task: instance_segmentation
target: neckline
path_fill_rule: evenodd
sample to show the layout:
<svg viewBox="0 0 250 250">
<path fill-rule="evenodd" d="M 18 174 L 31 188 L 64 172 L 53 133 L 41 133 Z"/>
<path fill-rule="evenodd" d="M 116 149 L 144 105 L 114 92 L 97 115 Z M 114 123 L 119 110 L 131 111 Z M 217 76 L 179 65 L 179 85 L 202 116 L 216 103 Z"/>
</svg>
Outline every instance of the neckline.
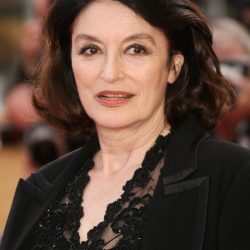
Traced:
<svg viewBox="0 0 250 250">
<path fill-rule="evenodd" d="M 141 187 L 146 186 L 149 180 L 149 176 L 150 172 L 154 170 L 158 163 L 164 155 L 170 138 L 170 132 L 166 135 L 159 135 L 156 140 L 154 144 L 145 154 L 144 160 L 139 168 L 135 170 L 132 178 L 126 181 L 123 187 L 123 192 L 119 198 L 112 202 L 107 205 L 104 215 L 104 219 L 96 225 L 89 230 L 87 234 L 87 239 L 83 241 L 80 240 L 80 233 L 79 235 L 80 223 L 75 233 L 75 237 L 79 239 L 79 246 L 83 247 L 88 245 L 89 242 L 94 242 L 98 240 L 100 244 L 107 244 L 100 238 L 96 236 L 102 234 L 108 224 L 112 222 L 115 216 L 119 211 L 124 203 L 128 201 L 131 195 L 132 190 L 136 187 Z M 79 222 L 84 215 L 84 190 L 90 180 L 90 177 L 88 173 L 90 169 L 94 167 L 93 157 L 97 150 L 87 160 L 92 162 L 85 172 L 85 176 L 87 180 L 82 191 L 80 206 L 80 208 L 83 212 L 79 220 Z"/>
</svg>

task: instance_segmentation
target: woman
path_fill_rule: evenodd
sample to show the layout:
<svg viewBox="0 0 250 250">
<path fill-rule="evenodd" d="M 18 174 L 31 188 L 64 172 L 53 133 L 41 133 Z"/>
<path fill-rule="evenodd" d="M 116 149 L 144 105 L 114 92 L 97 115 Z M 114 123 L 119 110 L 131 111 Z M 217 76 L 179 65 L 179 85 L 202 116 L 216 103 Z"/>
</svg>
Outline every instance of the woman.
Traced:
<svg viewBox="0 0 250 250">
<path fill-rule="evenodd" d="M 50 11 L 46 25 L 47 49 L 40 72 L 34 100 L 37 108 L 52 123 L 68 132 L 77 133 L 91 132 L 93 138 L 84 147 L 48 165 L 25 181 L 20 179 L 3 238 L 2 249 L 115 249 L 226 250 L 250 249 L 249 231 L 250 213 L 250 152 L 237 146 L 211 138 L 205 131 L 213 128 L 220 117 L 231 105 L 234 98 L 230 87 L 221 75 L 216 57 L 211 47 L 212 41 L 211 34 L 204 17 L 195 6 L 186 0 L 124 1 L 98 0 L 94 1 L 74 0 L 58 0 Z"/>
</svg>

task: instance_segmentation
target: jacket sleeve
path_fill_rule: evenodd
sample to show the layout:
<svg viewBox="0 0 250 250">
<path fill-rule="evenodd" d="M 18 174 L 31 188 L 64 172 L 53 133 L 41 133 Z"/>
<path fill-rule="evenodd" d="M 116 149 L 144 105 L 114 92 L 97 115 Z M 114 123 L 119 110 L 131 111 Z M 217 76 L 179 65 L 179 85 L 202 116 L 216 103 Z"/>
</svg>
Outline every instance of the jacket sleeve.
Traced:
<svg viewBox="0 0 250 250">
<path fill-rule="evenodd" d="M 232 184 L 231 188 L 226 198 L 223 206 L 221 212 L 219 227 L 218 232 L 218 250 L 250 250 L 250 162 L 248 162 L 242 169 Z"/>
</svg>

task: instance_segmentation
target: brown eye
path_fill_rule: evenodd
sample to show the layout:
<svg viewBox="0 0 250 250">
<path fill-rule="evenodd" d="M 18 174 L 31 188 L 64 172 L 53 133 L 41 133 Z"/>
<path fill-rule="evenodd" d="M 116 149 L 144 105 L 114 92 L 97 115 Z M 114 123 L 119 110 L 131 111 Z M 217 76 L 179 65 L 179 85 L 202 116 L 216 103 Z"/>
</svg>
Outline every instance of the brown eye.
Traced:
<svg viewBox="0 0 250 250">
<path fill-rule="evenodd" d="M 96 46 L 94 45 L 89 45 L 91 46 L 86 46 L 81 49 L 79 54 L 81 55 L 90 56 L 91 56 L 101 53 L 100 49 Z"/>
<path fill-rule="evenodd" d="M 127 50 L 127 53 L 131 55 L 143 55 L 148 54 L 148 53 L 147 49 L 143 46 L 138 44 L 134 44 L 130 46 L 129 46 Z"/>
</svg>

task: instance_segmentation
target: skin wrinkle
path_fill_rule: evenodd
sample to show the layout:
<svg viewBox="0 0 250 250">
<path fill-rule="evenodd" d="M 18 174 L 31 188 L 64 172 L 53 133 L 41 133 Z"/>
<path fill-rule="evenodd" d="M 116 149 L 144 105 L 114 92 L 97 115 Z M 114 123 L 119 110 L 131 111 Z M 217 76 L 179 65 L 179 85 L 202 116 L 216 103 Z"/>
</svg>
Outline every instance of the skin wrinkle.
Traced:
<svg viewBox="0 0 250 250">
<path fill-rule="evenodd" d="M 150 41 L 154 45 L 156 45 L 154 38 L 149 34 L 139 33 L 140 34 L 135 34 L 128 37 L 123 40 L 122 43 L 130 42 L 131 41 L 135 40 L 146 39 Z M 82 34 L 77 35 L 75 39 L 75 43 L 80 42 L 85 40 L 90 42 L 92 41 L 102 43 L 97 37 L 91 35 L 85 34 L 84 33 Z"/>
<path fill-rule="evenodd" d="M 111 1 L 94 1 L 83 10 L 76 19 L 72 28 L 72 48 L 71 52 L 72 66 L 81 103 L 89 117 L 95 122 L 101 149 L 94 157 L 94 166 L 89 172 L 91 180 L 84 191 L 84 208 L 85 214 L 81 221 L 79 232 L 81 240 L 86 240 L 87 232 L 95 225 L 102 221 L 107 205 L 121 195 L 123 186 L 127 180 L 131 179 L 135 170 L 140 167 L 146 152 L 154 143 L 156 139 L 161 133 L 168 134 L 170 127 L 166 122 L 164 112 L 166 85 L 174 81 L 183 62 L 183 57 L 179 54 L 173 57 L 171 65 L 169 61 L 168 40 L 162 31 L 152 26 L 128 8 L 120 3 Z M 102 105 L 98 100 L 102 91 L 121 91 L 129 93 L 132 97 L 124 104 L 115 107 Z M 93 206 L 96 207 L 93 213 Z"/>
<path fill-rule="evenodd" d="M 147 46 L 152 46 L 153 54 L 150 59 L 145 58 L 145 56 L 140 56 L 139 59 L 129 58 L 127 63 L 130 64 L 130 61 L 138 61 L 136 66 L 140 65 L 140 64 L 146 60 L 151 60 L 148 68 L 151 68 L 156 59 L 157 61 L 160 59 L 161 65 L 159 65 L 157 69 L 158 73 L 149 73 L 155 76 L 159 75 L 159 78 L 156 78 L 156 81 L 162 82 L 163 86 L 160 87 L 161 92 L 161 105 L 159 110 L 155 114 L 155 119 L 153 115 L 149 121 L 158 125 L 159 127 L 148 124 L 144 121 L 136 124 L 132 127 L 131 132 L 129 127 L 126 127 L 126 131 L 125 129 L 120 136 L 121 129 L 118 127 L 112 127 L 110 132 L 108 126 L 102 126 L 101 130 L 97 129 L 98 133 L 100 139 L 101 149 L 102 147 L 102 152 L 111 152 L 116 153 L 120 151 L 125 152 L 132 152 L 134 147 L 140 147 L 140 145 L 144 145 L 144 141 L 150 141 L 151 141 L 148 146 L 149 147 L 151 146 L 157 134 L 159 134 L 165 125 L 163 109 L 164 103 L 164 97 L 163 93 L 165 92 L 166 82 L 168 81 L 165 77 L 168 76 L 168 68 L 166 68 L 167 60 L 168 56 L 167 55 L 167 41 L 164 34 L 157 29 L 153 28 L 154 31 L 153 33 L 158 38 L 156 43 L 155 38 L 150 35 L 149 34 L 152 29 L 152 27 L 148 24 L 142 19 L 137 17 L 132 14 L 132 18 L 134 18 L 139 24 L 139 33 L 135 33 L 134 35 L 125 36 L 122 34 L 127 34 L 131 33 L 131 29 L 127 29 L 126 32 L 120 32 L 122 35 L 120 39 L 120 34 L 116 31 L 119 35 L 119 40 L 117 43 L 117 37 L 116 33 L 113 37 L 116 38 L 110 41 L 111 37 L 107 35 L 105 36 L 102 34 L 107 34 L 106 30 L 103 26 L 100 33 L 98 27 L 94 31 L 91 29 L 87 29 L 89 34 L 96 32 L 99 36 L 99 37 L 91 35 L 86 35 L 85 29 L 83 28 L 86 22 L 79 24 L 81 28 L 78 34 L 75 30 L 74 27 L 76 27 L 81 17 L 78 17 L 73 27 L 73 37 L 72 35 L 73 44 L 72 48 L 73 66 L 74 71 L 74 57 L 78 57 L 77 56 L 74 51 L 74 46 L 77 47 L 76 51 L 78 51 L 79 41 L 79 37 L 81 37 L 81 43 L 84 37 L 84 43 L 89 41 L 87 40 L 97 41 L 103 45 L 107 51 L 103 52 L 103 54 L 107 54 L 105 63 L 108 64 L 111 59 L 110 65 L 106 66 L 112 68 L 108 70 L 118 70 L 114 68 L 116 63 L 123 63 L 119 62 L 127 59 L 120 58 L 118 54 L 120 53 L 119 49 L 123 46 L 124 41 L 128 42 L 134 39 L 138 42 L 144 42 L 144 40 L 150 41 L 151 44 Z M 134 138 L 135 134 L 141 134 L 139 130 L 145 131 L 149 130 L 146 126 L 150 126 L 150 131 L 155 131 L 151 127 L 155 126 L 156 130 L 153 135 L 149 136 L 150 137 L 152 136 L 153 140 L 147 140 L 150 138 L 146 138 L 143 142 L 138 142 L 138 140 L 134 140 L 130 143 L 127 138 Z M 133 73 L 127 72 L 126 64 L 125 66 L 121 65 L 121 71 L 126 73 L 120 73 L 119 77 L 122 79 L 119 81 L 125 81 L 121 77 L 125 77 L 130 74 L 138 74 L 140 69 L 135 67 L 131 71 Z M 117 141 L 124 141 L 123 145 L 128 145 L 124 149 L 120 149 L 120 147 L 117 147 Z M 140 28 L 141 23 L 145 25 L 150 26 L 149 30 L 147 26 L 146 33 L 143 28 L 142 32 Z M 115 77 L 109 75 L 108 80 L 106 75 L 102 75 L 105 80 L 110 82 L 114 80 L 110 79 Z M 77 83 L 81 82 L 82 86 L 84 81 L 78 80 L 80 74 L 75 73 Z M 128 12 L 133 13 L 132 11 L 123 6 L 123 10 L 124 9 L 128 10 Z M 87 64 L 81 67 L 81 74 L 83 72 L 82 70 Z M 94 59 L 86 59 L 86 61 L 92 60 L 91 61 L 95 60 L 95 56 Z M 88 107 L 83 104 L 88 113 Z M 143 70 L 142 74 L 144 75 L 147 70 Z M 127 20 L 125 25 L 129 24 Z M 152 37 L 152 39 L 148 39 L 148 37 Z M 164 81 L 162 79 L 165 74 Z M 159 88 L 159 87 L 155 84 L 155 87 Z M 85 8 L 84 12 L 88 11 Z M 109 72 L 105 74 L 112 74 Z M 115 79 L 117 82 L 116 84 L 120 83 Z M 81 96 L 81 90 L 79 90 L 80 94 Z M 92 119 L 96 121 L 95 117 Z M 147 89 L 142 91 L 148 91 Z M 84 103 L 84 98 L 82 98 L 82 99 Z M 136 102 L 135 105 L 139 105 Z M 97 121 L 97 127 L 99 127 Z M 134 90 L 130 91 L 133 93 Z M 127 17 L 127 15 L 129 14 L 125 13 Z M 114 31 L 115 28 L 113 24 Z M 138 138 L 142 137 L 140 135 Z M 86 74 L 83 76 L 86 77 Z M 104 11 L 101 13 L 105 13 Z M 118 28 L 120 28 L 120 24 Z M 126 55 L 123 57 L 127 57 Z M 154 42 L 151 41 L 154 40 Z M 81 61 L 78 62 L 81 63 Z M 100 79 L 97 80 L 100 81 Z M 138 146 L 135 145 L 138 144 Z M 90 8 L 91 4 L 89 7 Z M 132 89 L 133 85 L 131 88 Z M 109 165 L 111 164 L 106 164 Z"/>
</svg>

